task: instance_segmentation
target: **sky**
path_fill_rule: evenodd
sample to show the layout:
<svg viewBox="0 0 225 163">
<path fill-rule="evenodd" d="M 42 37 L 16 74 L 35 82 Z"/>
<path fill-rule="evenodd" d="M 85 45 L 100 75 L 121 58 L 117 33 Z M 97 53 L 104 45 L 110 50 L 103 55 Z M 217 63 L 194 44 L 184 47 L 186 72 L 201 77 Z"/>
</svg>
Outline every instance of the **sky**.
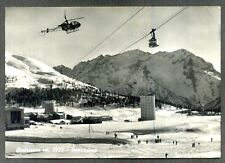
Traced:
<svg viewBox="0 0 225 163">
<path fill-rule="evenodd" d="M 64 65 L 71 68 L 80 62 L 90 60 L 100 55 L 113 55 L 117 54 L 147 33 L 153 28 L 157 27 L 185 7 L 146 7 L 142 10 L 100 46 L 90 54 L 90 50 L 92 49 L 136 11 L 142 7 L 62 7 L 9 7 L 5 9 L 6 13 L 5 24 L 5 48 L 10 54 L 21 55 L 31 57 L 41 61 L 51 66 Z M 211 63 L 217 71 L 221 72 L 221 12 L 220 7 L 214 6 L 202 6 L 198 7 L 188 7 L 178 15 L 156 30 L 156 36 L 159 46 L 156 48 L 149 48 L 148 45 L 149 36 L 139 42 L 126 50 L 139 49 L 153 54 L 159 51 L 166 51 L 170 52 L 181 48 L 188 50 L 198 56 Z M 80 17 L 85 17 L 78 20 L 81 24 L 79 31 L 68 34 L 64 31 L 59 31 L 48 33 L 43 36 L 39 32 L 48 28 L 53 28 L 64 22 L 64 11 L 66 11 L 66 15 L 68 19 Z"/>
</svg>

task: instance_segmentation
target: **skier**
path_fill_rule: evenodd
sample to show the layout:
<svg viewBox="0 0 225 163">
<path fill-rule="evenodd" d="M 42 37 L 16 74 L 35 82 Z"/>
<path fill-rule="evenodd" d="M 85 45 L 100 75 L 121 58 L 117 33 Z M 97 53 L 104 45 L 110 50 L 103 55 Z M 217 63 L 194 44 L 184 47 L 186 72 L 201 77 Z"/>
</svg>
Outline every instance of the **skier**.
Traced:
<svg viewBox="0 0 225 163">
<path fill-rule="evenodd" d="M 168 158 L 168 153 L 166 153 L 165 156 L 165 158 Z"/>
</svg>

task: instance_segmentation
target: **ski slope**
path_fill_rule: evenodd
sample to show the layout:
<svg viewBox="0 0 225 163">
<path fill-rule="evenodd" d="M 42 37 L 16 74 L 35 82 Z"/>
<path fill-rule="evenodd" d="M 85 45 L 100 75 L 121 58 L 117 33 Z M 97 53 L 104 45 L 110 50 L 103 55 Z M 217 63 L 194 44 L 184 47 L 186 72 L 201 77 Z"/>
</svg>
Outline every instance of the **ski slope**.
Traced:
<svg viewBox="0 0 225 163">
<path fill-rule="evenodd" d="M 91 86 L 74 79 L 73 79 L 61 74 L 53 69 L 53 68 L 41 62 L 29 57 L 25 57 L 17 55 L 13 55 L 7 52 L 6 51 L 5 60 L 5 73 L 8 78 L 8 80 L 6 83 L 6 88 L 33 88 L 37 87 L 44 88 L 48 88 L 51 84 L 53 88 L 58 87 L 72 88 L 75 87 L 86 87 Z"/>
<path fill-rule="evenodd" d="M 221 155 L 220 142 L 221 144 L 220 121 L 220 116 L 188 116 L 184 114 L 178 114 L 173 107 L 166 106 L 163 110 L 156 110 L 156 121 L 146 121 L 138 122 L 137 120 L 140 116 L 140 108 L 80 108 L 58 107 L 58 111 L 63 111 L 68 114 L 72 114 L 76 116 L 82 115 L 91 116 L 100 115 L 106 115 L 113 116 L 113 121 L 104 122 L 101 124 L 91 124 L 91 131 L 89 134 L 89 125 L 62 125 L 62 130 L 59 125 L 53 126 L 50 124 L 45 124 L 42 126 L 33 126 L 24 130 L 6 131 L 6 137 L 45 137 L 47 141 L 42 143 L 22 142 L 16 142 L 6 141 L 6 157 L 21 158 L 104 158 L 165 158 L 165 153 L 168 153 L 168 158 L 219 158 Z M 97 138 L 101 139 L 114 140 L 114 133 L 117 133 L 117 138 L 129 142 L 124 144 L 110 144 L 108 141 L 99 143 L 93 142 L 91 140 Z M 75 143 L 62 143 L 63 138 L 73 138 Z M 59 143 L 48 143 L 47 138 L 58 138 Z M 79 138 L 86 138 L 90 139 L 89 143 L 79 143 Z M 162 143 L 155 143 L 154 139 L 158 136 L 162 139 Z M 131 139 L 131 135 L 138 134 L 138 138 Z M 132 122 L 124 122 L 125 119 L 128 119 Z M 178 141 L 177 145 L 173 144 L 173 141 Z M 30 112 L 30 109 L 25 108 L 25 111 Z M 193 149 L 192 143 L 197 144 Z M 109 135 L 104 134 L 108 131 Z M 29 149 L 34 151 L 26 151 Z M 213 140 L 211 143 L 211 137 Z M 148 139 L 148 145 L 146 142 Z M 140 140 L 140 145 L 138 142 Z"/>
</svg>

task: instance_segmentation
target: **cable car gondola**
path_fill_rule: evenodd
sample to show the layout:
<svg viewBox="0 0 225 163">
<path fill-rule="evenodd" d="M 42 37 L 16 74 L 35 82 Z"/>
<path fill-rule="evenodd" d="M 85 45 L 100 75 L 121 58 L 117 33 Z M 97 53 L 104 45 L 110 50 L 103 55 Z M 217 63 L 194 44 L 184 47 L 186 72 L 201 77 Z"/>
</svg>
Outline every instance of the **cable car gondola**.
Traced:
<svg viewBox="0 0 225 163">
<path fill-rule="evenodd" d="M 149 39 L 149 47 L 152 48 L 159 46 L 157 43 L 157 39 L 155 37 L 155 30 L 157 29 L 152 29 L 150 33 L 151 35 L 151 39 Z"/>
</svg>

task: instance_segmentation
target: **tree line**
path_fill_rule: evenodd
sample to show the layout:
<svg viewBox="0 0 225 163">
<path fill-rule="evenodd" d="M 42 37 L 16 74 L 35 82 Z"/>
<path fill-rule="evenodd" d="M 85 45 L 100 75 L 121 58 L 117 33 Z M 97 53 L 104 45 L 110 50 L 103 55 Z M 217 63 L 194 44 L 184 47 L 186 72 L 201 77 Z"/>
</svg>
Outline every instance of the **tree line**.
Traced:
<svg viewBox="0 0 225 163">
<path fill-rule="evenodd" d="M 42 101 L 50 100 L 54 100 L 61 105 L 66 105 L 66 103 L 72 102 L 76 103 L 80 103 L 85 106 L 89 107 L 98 106 L 103 106 L 111 104 L 115 104 L 117 106 L 137 106 L 139 103 L 139 97 L 131 96 L 126 96 L 120 95 L 97 89 L 89 88 L 75 88 L 71 89 L 63 88 L 39 88 L 37 87 L 33 89 L 21 88 L 15 88 L 12 90 L 6 92 L 6 103 L 9 104 L 13 102 L 17 103 L 21 106 L 35 107 L 41 105 Z M 81 99 L 85 99 L 82 103 Z"/>
</svg>

